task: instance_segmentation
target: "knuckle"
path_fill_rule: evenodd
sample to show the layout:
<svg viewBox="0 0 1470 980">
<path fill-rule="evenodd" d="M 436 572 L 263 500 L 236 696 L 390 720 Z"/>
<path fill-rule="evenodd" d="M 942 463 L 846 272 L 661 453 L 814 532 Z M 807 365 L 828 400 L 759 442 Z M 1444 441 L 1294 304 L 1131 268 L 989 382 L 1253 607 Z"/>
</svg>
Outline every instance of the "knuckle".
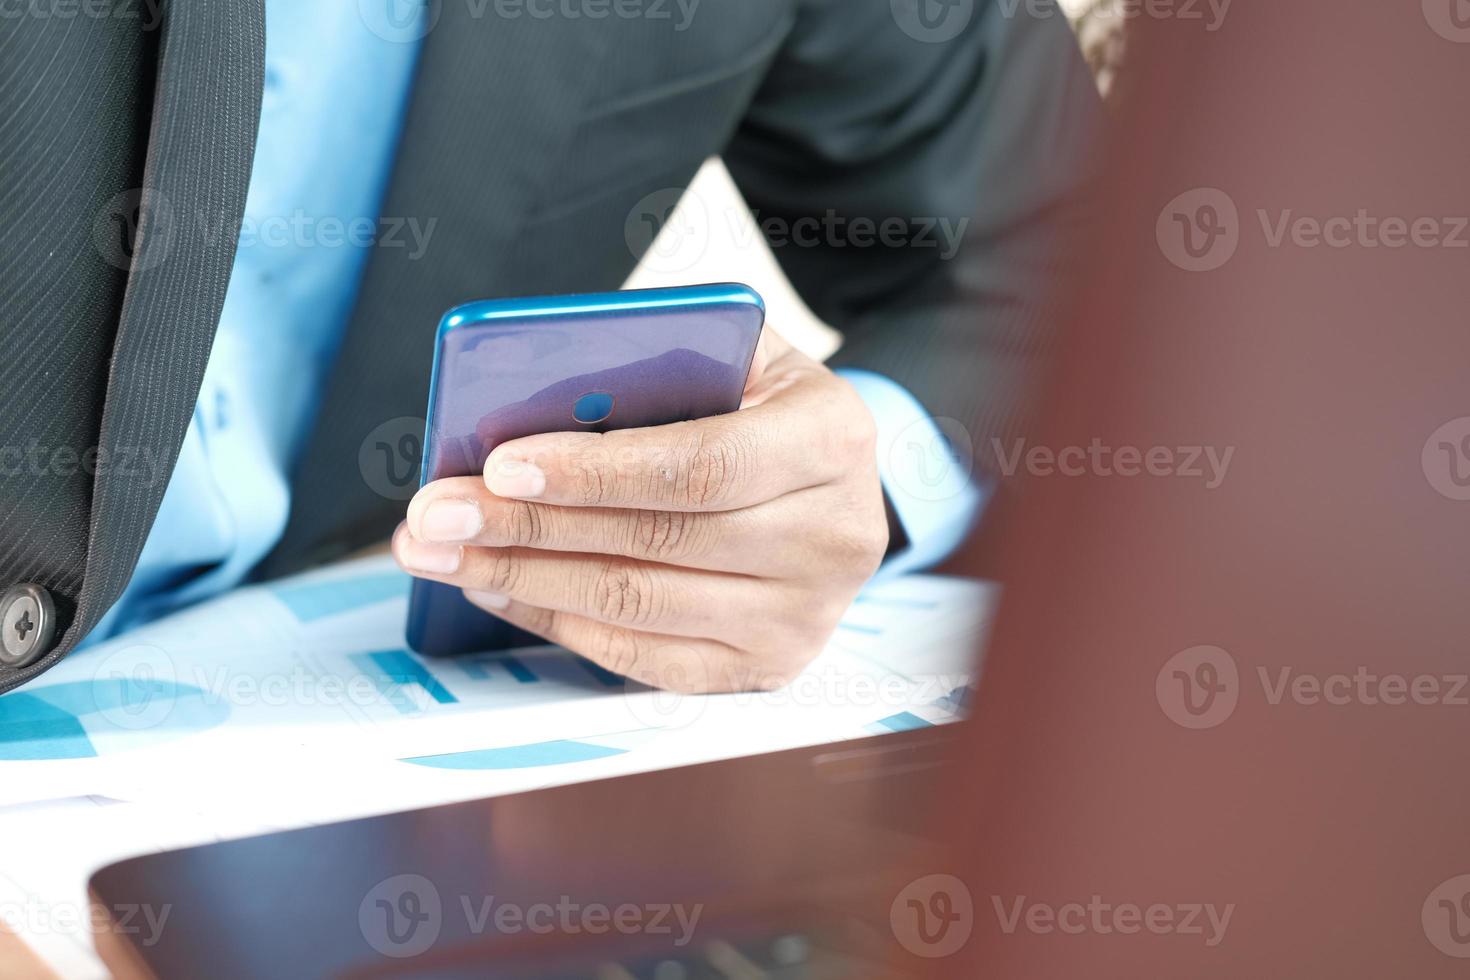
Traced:
<svg viewBox="0 0 1470 980">
<path fill-rule="evenodd" d="M 837 523 L 826 537 L 825 550 L 834 571 L 843 575 L 850 574 L 859 581 L 866 581 L 880 565 L 889 545 L 889 528 L 881 502 L 854 501 L 842 509 L 851 517 Z"/>
<path fill-rule="evenodd" d="M 640 671 L 642 658 L 641 645 L 636 635 L 628 630 L 615 628 L 601 631 L 596 646 L 596 661 L 610 671 L 625 677 L 636 677 Z"/>
<path fill-rule="evenodd" d="M 543 511 L 538 505 L 522 500 L 510 501 L 505 513 L 504 536 L 509 545 L 536 548 L 545 543 L 547 530 Z"/>
<path fill-rule="evenodd" d="M 494 549 L 490 553 L 485 569 L 486 586 L 492 591 L 503 593 L 513 593 L 519 588 L 522 571 L 522 565 L 510 551 L 501 549 Z"/>
<path fill-rule="evenodd" d="M 554 642 L 558 642 L 556 638 L 560 632 L 559 615 L 555 610 L 530 607 L 523 611 L 523 618 L 520 624 L 521 628 Z"/>
<path fill-rule="evenodd" d="M 863 580 L 869 577 L 879 566 L 886 547 L 887 530 L 881 530 L 881 542 L 879 533 L 866 530 L 853 529 L 835 534 L 830 544 L 832 570 L 840 576 Z"/>
<path fill-rule="evenodd" d="M 592 601 L 592 605 L 604 621 L 634 628 L 647 626 L 657 618 L 655 594 L 647 573 L 636 566 L 623 561 L 609 561 L 603 565 L 595 577 Z"/>
<path fill-rule="evenodd" d="M 688 538 L 693 522 L 689 513 L 676 511 L 638 511 L 634 520 L 634 553 L 654 560 L 667 562 L 684 556 L 688 550 Z"/>
<path fill-rule="evenodd" d="M 749 451 L 744 440 L 727 433 L 711 437 L 700 436 L 688 456 L 678 502 L 696 508 L 714 507 L 730 499 L 738 482 L 748 467 Z"/>
<path fill-rule="evenodd" d="M 877 468 L 877 445 L 878 437 L 876 424 L 865 408 L 854 413 L 855 417 L 851 424 L 843 427 L 841 448 L 844 458 L 851 460 L 855 464 L 865 464 Z"/>
<path fill-rule="evenodd" d="M 802 596 L 787 607 L 782 618 L 785 642 L 779 648 L 778 662 L 787 662 L 794 657 L 799 669 L 824 649 L 851 604 L 852 597 L 858 589 L 854 589 L 838 591 L 831 588 L 826 588 L 812 594 Z M 808 656 L 801 651 L 812 651 Z"/>
<path fill-rule="evenodd" d="M 859 572 L 864 580 L 871 576 L 880 566 L 889 546 L 889 529 L 885 519 L 871 522 L 857 534 L 854 546 L 853 563 L 855 571 Z"/>
<path fill-rule="evenodd" d="M 845 390 L 844 397 L 832 399 L 832 404 L 842 413 L 836 428 L 840 441 L 839 448 L 845 458 L 857 460 L 872 460 L 876 467 L 878 432 L 876 420 L 851 384 L 844 380 L 838 379 Z"/>
<path fill-rule="evenodd" d="M 613 469 L 609 466 L 601 453 L 587 453 L 575 457 L 568 465 L 571 471 L 569 483 L 576 501 L 583 506 L 600 506 L 610 501 L 614 486 Z"/>
<path fill-rule="evenodd" d="M 820 602 L 810 625 L 810 631 L 813 644 L 818 651 L 826 644 L 851 606 L 854 597 L 852 593 L 829 595 Z"/>
</svg>

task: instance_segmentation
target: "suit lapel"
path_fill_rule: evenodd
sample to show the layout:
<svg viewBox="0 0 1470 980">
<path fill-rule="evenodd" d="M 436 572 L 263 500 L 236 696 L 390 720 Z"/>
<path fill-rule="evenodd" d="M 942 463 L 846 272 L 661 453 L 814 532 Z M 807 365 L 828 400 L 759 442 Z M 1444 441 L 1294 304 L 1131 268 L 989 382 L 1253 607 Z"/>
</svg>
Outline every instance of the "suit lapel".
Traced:
<svg viewBox="0 0 1470 980">
<path fill-rule="evenodd" d="M 160 473 L 171 472 L 192 415 L 230 277 L 251 169 L 263 81 L 264 49 L 263 0 L 168 3 L 162 29 L 153 109 L 130 272 L 116 335 L 99 440 L 99 459 L 150 451 Z M 77 614 L 84 630 L 99 619 L 127 583 L 168 483 L 161 478 L 140 489 L 134 476 L 102 474 L 95 485 L 86 576 Z"/>
</svg>

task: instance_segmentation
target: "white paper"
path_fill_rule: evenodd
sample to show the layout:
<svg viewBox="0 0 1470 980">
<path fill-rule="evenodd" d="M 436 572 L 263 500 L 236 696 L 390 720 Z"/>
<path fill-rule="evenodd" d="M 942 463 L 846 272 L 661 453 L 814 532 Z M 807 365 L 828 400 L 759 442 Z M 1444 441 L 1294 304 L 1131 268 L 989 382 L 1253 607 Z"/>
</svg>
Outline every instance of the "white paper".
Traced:
<svg viewBox="0 0 1470 980">
<path fill-rule="evenodd" d="M 406 651 L 403 632 L 408 580 L 388 558 L 372 558 L 229 594 L 70 657 L 36 682 L 0 698 L 0 865 L 0 915 L 63 977 L 103 977 L 86 923 L 85 882 L 93 870 L 124 857 L 265 832 L 616 775 L 829 742 L 953 720 L 962 709 L 995 593 L 977 582 L 913 576 L 871 588 L 854 604 L 825 652 L 790 687 L 772 693 L 682 697 L 631 685 L 551 646 L 498 656 L 426 661 Z"/>
</svg>

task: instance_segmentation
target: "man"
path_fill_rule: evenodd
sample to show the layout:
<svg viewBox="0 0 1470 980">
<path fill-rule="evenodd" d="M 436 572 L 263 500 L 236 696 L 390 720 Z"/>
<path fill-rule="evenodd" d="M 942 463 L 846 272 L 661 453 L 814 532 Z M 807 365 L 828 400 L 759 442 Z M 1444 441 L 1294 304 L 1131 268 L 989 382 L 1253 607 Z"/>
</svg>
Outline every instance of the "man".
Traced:
<svg viewBox="0 0 1470 980">
<path fill-rule="evenodd" d="M 871 415 L 852 387 L 769 332 L 741 412 L 715 420 L 601 436 L 544 436 L 499 447 L 483 479 L 426 487 L 409 507 L 369 485 L 358 458 L 372 433 L 422 414 L 438 313 L 472 298 L 616 289 L 639 259 L 629 220 L 720 153 L 766 229 L 822 226 L 823 234 L 777 248 L 783 268 L 814 311 L 848 335 L 839 363 L 871 367 L 866 402 L 900 405 L 912 390 L 933 414 L 957 419 L 978 444 L 1012 427 L 1027 383 L 1026 362 L 1047 336 L 1043 297 L 1095 128 L 1096 97 L 1062 15 L 996 0 L 743 0 L 739 3 L 581 0 L 395 0 L 63 5 L 40 0 L 10 11 L 0 42 L 0 154 L 8 180 L 0 195 L 1 429 L 7 441 L 0 518 L 0 691 L 32 678 L 84 641 L 249 580 L 285 573 L 394 535 L 394 554 L 409 571 L 463 587 L 481 606 L 640 681 L 699 690 L 778 685 L 814 656 L 883 552 L 886 527 Z M 936 226 L 967 231 L 956 256 L 933 237 Z M 875 240 L 839 229 L 858 218 L 889 230 Z"/>
</svg>

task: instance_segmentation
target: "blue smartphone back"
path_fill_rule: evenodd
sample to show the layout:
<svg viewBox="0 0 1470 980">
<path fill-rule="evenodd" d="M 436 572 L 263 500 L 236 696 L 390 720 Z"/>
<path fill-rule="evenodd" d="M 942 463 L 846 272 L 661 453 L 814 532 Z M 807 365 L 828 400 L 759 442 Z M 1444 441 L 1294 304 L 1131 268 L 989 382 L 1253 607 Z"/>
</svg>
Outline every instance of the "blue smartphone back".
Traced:
<svg viewBox="0 0 1470 980">
<path fill-rule="evenodd" d="M 427 419 L 421 484 L 449 477 L 480 474 L 491 451 L 505 441 L 552 431 L 602 431 L 660 425 L 728 413 L 738 409 L 764 320 L 764 303 L 749 286 L 729 283 L 572 296 L 479 301 L 448 310 L 439 324 Z M 544 643 L 468 603 L 457 588 L 415 579 L 410 601 L 406 640 L 412 649 L 427 656 L 445 656 Z"/>
</svg>

